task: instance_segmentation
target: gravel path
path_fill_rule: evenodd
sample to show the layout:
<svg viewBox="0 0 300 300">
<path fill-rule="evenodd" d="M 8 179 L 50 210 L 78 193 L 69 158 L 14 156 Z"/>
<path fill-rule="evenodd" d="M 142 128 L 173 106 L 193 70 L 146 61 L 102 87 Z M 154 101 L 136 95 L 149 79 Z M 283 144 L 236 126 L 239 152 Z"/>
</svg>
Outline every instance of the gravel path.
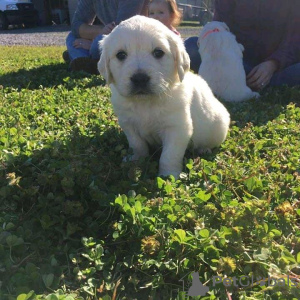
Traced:
<svg viewBox="0 0 300 300">
<path fill-rule="evenodd" d="M 24 29 L 11 29 L 4 31 L 0 31 L 0 45 L 11 45 L 9 46 L 18 45 L 44 46 L 54 45 L 64 46 L 67 35 L 70 31 L 70 26 L 66 25 L 55 25 L 53 26 L 49 26 Z"/>
<path fill-rule="evenodd" d="M 8 45 L 12 46 L 17 45 L 46 46 L 53 45 L 61 46 L 65 46 L 65 40 L 67 35 L 70 31 L 70 26 L 66 25 L 56 25 L 52 26 L 48 26 L 25 29 L 11 29 L 4 31 L 0 31 L 0 45 Z M 194 35 L 198 35 L 199 29 L 194 27 L 189 28 L 187 27 L 177 29 L 181 32 L 182 38 Z"/>
</svg>

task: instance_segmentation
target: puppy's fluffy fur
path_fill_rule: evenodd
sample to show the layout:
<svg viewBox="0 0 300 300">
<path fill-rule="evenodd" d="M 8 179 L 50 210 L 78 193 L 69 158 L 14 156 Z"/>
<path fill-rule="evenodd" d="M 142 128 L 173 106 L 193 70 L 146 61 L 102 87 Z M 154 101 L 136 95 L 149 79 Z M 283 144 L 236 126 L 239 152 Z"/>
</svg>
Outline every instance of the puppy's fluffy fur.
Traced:
<svg viewBox="0 0 300 300">
<path fill-rule="evenodd" d="M 230 32 L 228 27 L 225 23 L 214 21 L 213 22 L 207 23 L 200 32 L 198 40 L 199 52 L 201 56 L 202 62 L 199 69 L 199 75 L 205 79 L 215 95 L 222 98 L 227 101 L 243 101 L 255 97 L 259 97 L 258 93 L 252 91 L 246 84 L 246 77 L 243 65 L 243 55 L 244 47 L 240 44 L 238 44 L 234 35 Z"/>
<path fill-rule="evenodd" d="M 226 137 L 229 126 L 230 118 L 226 109 L 213 95 L 206 82 L 197 75 L 188 72 L 190 62 L 181 39 L 166 27 L 158 21 L 142 16 L 135 16 L 123 22 L 99 43 L 102 53 L 98 66 L 100 72 L 104 77 L 111 88 L 112 94 L 111 100 L 120 125 L 126 135 L 134 154 L 130 160 L 135 160 L 148 155 L 148 145 L 162 146 L 162 152 L 159 164 L 159 175 L 173 175 L 177 178 L 182 169 L 182 160 L 187 147 L 192 138 L 194 148 L 205 151 L 220 145 Z"/>
</svg>

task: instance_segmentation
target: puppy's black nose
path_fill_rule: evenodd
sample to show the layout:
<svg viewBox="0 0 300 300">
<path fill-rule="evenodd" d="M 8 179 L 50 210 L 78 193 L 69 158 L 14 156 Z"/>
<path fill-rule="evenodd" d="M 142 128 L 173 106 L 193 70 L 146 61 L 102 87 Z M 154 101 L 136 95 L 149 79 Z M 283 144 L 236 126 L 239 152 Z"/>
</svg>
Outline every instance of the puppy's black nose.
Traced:
<svg viewBox="0 0 300 300">
<path fill-rule="evenodd" d="M 138 88 L 145 88 L 150 80 L 150 78 L 147 74 L 143 73 L 135 73 L 130 79 L 134 86 Z"/>
</svg>

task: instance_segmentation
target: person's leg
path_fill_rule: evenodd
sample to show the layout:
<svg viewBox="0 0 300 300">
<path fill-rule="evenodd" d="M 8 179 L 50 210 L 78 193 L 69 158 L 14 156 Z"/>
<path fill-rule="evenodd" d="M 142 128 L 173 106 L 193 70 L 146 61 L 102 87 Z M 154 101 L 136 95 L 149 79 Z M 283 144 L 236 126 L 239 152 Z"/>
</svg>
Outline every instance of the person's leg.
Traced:
<svg viewBox="0 0 300 300">
<path fill-rule="evenodd" d="M 269 86 L 279 86 L 283 85 L 294 86 L 299 85 L 300 87 L 300 62 L 296 64 L 292 65 L 274 74 L 270 82 Z"/>
<path fill-rule="evenodd" d="M 274 74 L 268 86 L 279 86 L 283 85 L 294 86 L 299 85 L 300 87 L 300 63 L 299 63 L 292 65 L 278 72 L 274 73 Z M 244 62 L 243 62 L 246 75 L 254 68 L 254 65 L 244 60 Z"/>
<path fill-rule="evenodd" d="M 197 75 L 198 73 L 201 62 L 201 58 L 199 53 L 198 48 L 197 42 L 198 38 L 197 36 L 192 36 L 194 37 L 187 38 L 184 42 L 185 47 L 188 54 L 190 58 L 190 69 L 196 73 Z"/>
<path fill-rule="evenodd" d="M 93 41 L 89 50 L 81 49 L 78 50 L 85 50 L 84 55 L 78 56 L 72 59 L 70 65 L 70 70 L 74 72 L 81 71 L 83 71 L 92 74 L 99 74 L 97 67 L 97 64 L 100 58 L 99 45 L 98 46 L 99 41 L 103 38 L 103 35 L 98 35 Z M 68 37 L 68 41 L 73 43 L 72 39 L 74 35 L 72 35 Z M 76 55 L 78 55 L 83 54 L 77 52 Z"/>
<path fill-rule="evenodd" d="M 71 61 L 77 58 L 82 57 L 89 57 L 89 50 L 84 49 L 80 48 L 75 48 L 73 45 L 74 40 L 75 42 L 76 37 L 70 32 L 67 37 L 66 40 L 66 44 L 68 53 Z"/>
<path fill-rule="evenodd" d="M 243 60 L 243 64 L 245 71 L 245 72 L 247 76 L 254 67 L 253 64 L 250 63 L 245 60 Z"/>
<path fill-rule="evenodd" d="M 100 58 L 99 41 L 103 39 L 103 35 L 98 35 L 93 41 L 91 45 L 91 47 L 89 53 L 91 58 L 97 60 L 101 59 Z"/>
</svg>

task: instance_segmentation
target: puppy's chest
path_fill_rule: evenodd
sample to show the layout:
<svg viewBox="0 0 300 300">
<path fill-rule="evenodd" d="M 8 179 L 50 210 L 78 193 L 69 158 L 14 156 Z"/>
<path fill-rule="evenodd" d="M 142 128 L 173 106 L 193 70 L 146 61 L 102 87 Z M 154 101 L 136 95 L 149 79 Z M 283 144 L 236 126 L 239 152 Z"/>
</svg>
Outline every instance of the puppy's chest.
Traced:
<svg viewBox="0 0 300 300">
<path fill-rule="evenodd" d="M 139 105 L 130 108 L 123 112 L 119 117 L 119 121 L 122 128 L 123 126 L 125 131 L 127 126 L 133 129 L 145 140 L 152 145 L 161 145 L 161 137 L 164 131 L 166 126 L 165 122 L 164 109 L 160 108 L 161 109 L 150 107 L 140 107 Z"/>
</svg>

